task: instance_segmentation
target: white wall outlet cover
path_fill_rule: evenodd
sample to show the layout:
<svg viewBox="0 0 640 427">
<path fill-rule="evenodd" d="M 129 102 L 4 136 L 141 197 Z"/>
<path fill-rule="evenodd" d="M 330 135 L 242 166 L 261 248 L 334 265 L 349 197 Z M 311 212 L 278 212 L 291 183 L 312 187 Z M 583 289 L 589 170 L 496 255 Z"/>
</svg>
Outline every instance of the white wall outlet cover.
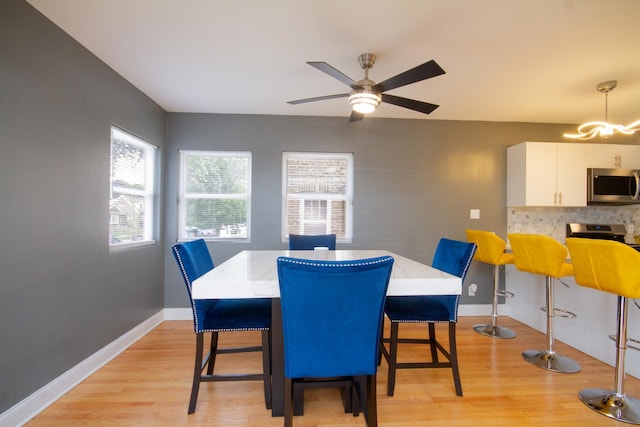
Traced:
<svg viewBox="0 0 640 427">
<path fill-rule="evenodd" d="M 478 209 L 470 209 L 470 219 L 479 219 L 480 217 L 480 210 Z"/>
<path fill-rule="evenodd" d="M 468 295 L 471 296 L 475 296 L 475 295 L 477 291 L 477 286 L 475 283 L 471 283 L 469 286 L 468 291 Z"/>
</svg>

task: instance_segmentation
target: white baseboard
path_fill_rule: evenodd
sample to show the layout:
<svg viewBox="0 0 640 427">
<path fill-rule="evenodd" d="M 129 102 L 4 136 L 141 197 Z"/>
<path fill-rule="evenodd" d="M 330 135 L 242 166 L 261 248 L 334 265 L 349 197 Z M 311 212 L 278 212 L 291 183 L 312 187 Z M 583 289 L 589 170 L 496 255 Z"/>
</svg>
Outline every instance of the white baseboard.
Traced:
<svg viewBox="0 0 640 427">
<path fill-rule="evenodd" d="M 191 308 L 164 308 L 164 320 L 186 320 L 193 321 L 193 312 Z"/>
<path fill-rule="evenodd" d="M 145 321 L 61 375 L 41 388 L 0 415 L 0 427 L 12 427 L 21 426 L 30 420 L 74 387 L 103 366 L 158 325 L 165 319 L 163 309 Z M 190 317 L 192 312 L 187 308 Z"/>
<path fill-rule="evenodd" d="M 458 316 L 491 316 L 492 305 L 490 304 L 460 304 L 458 307 Z M 502 308 L 502 305 L 499 306 Z"/>
</svg>

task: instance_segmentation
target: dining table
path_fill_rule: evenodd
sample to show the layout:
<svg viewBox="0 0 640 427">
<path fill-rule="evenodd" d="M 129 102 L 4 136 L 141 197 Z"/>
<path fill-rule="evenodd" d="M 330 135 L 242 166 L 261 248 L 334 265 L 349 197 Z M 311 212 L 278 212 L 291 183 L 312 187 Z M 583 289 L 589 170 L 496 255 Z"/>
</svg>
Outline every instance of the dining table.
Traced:
<svg viewBox="0 0 640 427">
<path fill-rule="evenodd" d="M 272 302 L 272 356 L 272 416 L 282 416 L 284 412 L 284 347 L 277 266 L 277 258 L 281 256 L 313 260 L 346 261 L 370 258 L 389 255 L 395 258 L 386 296 L 445 295 L 460 295 L 462 290 L 462 280 L 458 277 L 397 254 L 383 250 L 246 250 L 240 252 L 214 268 L 193 282 L 192 287 L 192 299 L 203 299 L 269 298 Z"/>
</svg>

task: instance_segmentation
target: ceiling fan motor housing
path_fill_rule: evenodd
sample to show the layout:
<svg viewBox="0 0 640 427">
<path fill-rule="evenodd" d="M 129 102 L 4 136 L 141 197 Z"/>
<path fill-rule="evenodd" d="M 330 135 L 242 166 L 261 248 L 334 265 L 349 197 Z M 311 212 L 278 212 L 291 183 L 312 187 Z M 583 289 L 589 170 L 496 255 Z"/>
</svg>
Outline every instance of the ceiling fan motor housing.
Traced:
<svg viewBox="0 0 640 427">
<path fill-rule="evenodd" d="M 371 68 L 374 65 L 376 58 L 375 54 L 368 53 L 364 53 L 359 56 L 358 60 L 361 67 L 366 70 Z"/>
</svg>

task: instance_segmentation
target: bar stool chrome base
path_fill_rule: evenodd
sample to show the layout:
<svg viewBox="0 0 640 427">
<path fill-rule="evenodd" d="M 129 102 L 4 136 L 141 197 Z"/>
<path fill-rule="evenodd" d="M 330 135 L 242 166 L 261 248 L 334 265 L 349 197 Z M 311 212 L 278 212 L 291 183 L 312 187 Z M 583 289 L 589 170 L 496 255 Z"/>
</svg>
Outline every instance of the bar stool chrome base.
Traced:
<svg viewBox="0 0 640 427">
<path fill-rule="evenodd" d="M 496 338 L 510 339 L 516 336 L 515 332 L 508 328 L 496 325 L 488 324 L 477 324 L 473 326 L 473 330 L 481 335 Z"/>
<path fill-rule="evenodd" d="M 581 366 L 576 362 L 568 357 L 562 356 L 554 352 L 534 350 L 527 350 L 522 353 L 523 358 L 528 362 L 538 367 L 555 372 L 564 373 L 575 373 L 581 371 Z"/>
<path fill-rule="evenodd" d="M 595 411 L 610 418 L 623 422 L 633 424 L 640 424 L 640 400 L 629 396 L 625 394 L 617 394 L 613 391 L 604 389 L 591 388 L 589 389 L 584 389 L 579 392 L 579 397 L 583 403 Z"/>
</svg>

